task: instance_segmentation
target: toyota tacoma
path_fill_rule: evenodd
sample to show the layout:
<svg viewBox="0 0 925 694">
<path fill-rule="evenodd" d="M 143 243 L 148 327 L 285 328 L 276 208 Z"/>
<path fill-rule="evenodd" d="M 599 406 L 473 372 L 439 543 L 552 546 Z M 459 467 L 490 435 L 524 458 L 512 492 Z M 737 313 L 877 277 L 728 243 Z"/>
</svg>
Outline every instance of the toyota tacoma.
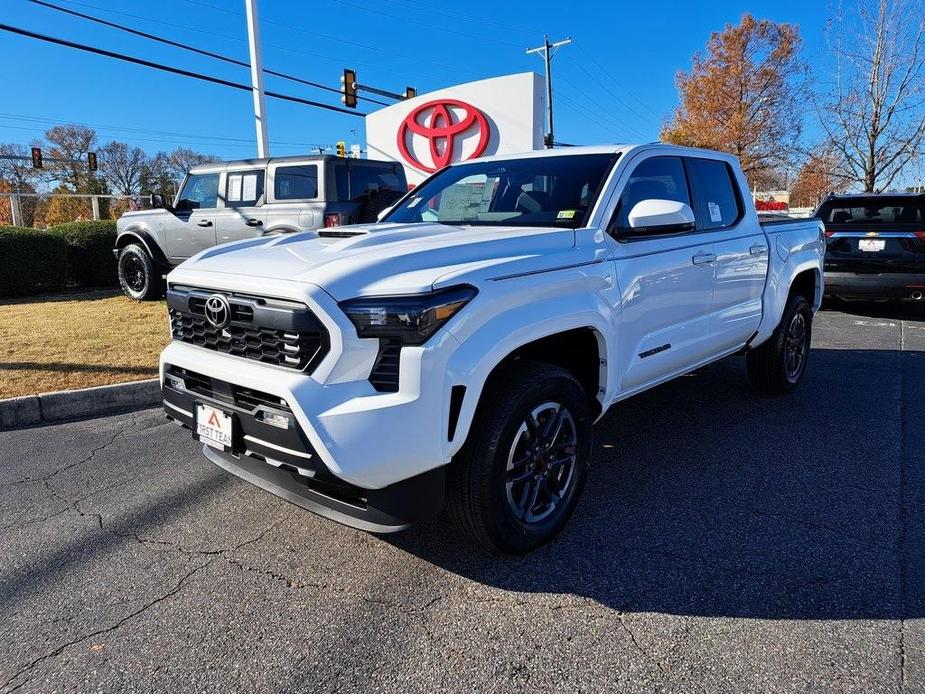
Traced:
<svg viewBox="0 0 925 694">
<path fill-rule="evenodd" d="M 808 366 L 812 320 L 822 300 L 825 239 L 819 219 L 760 222 L 736 158 L 716 152 L 655 144 L 551 150 L 465 161 L 440 170 L 380 215 L 378 223 L 240 241 L 204 250 L 168 274 L 167 298 L 172 340 L 160 357 L 165 413 L 202 442 L 206 457 L 229 472 L 317 514 L 372 532 L 398 531 L 447 509 L 452 519 L 486 548 L 503 553 L 524 553 L 556 536 L 573 514 L 588 476 L 593 423 L 618 402 L 729 355 L 744 355 L 750 382 L 762 394 L 784 394 L 798 386 Z"/>
</svg>

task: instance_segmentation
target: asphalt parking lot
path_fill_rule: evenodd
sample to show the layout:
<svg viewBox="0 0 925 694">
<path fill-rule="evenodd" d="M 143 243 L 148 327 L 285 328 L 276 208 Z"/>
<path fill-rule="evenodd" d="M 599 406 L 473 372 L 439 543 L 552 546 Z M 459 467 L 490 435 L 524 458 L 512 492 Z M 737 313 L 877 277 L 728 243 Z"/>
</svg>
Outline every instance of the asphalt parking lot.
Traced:
<svg viewBox="0 0 925 694">
<path fill-rule="evenodd" d="M 418 691 L 925 691 L 925 321 L 920 305 L 902 314 L 875 306 L 838 307 L 818 315 L 807 380 L 797 392 L 776 400 L 753 396 L 740 358 L 732 358 L 621 404 L 598 425 L 592 473 L 577 514 L 560 540 L 523 559 L 489 558 L 456 535 L 444 517 L 402 534 L 379 538 L 320 519 L 231 477 L 204 459 L 188 433 L 165 421 L 158 409 L 0 434 L 0 691 Z"/>
</svg>

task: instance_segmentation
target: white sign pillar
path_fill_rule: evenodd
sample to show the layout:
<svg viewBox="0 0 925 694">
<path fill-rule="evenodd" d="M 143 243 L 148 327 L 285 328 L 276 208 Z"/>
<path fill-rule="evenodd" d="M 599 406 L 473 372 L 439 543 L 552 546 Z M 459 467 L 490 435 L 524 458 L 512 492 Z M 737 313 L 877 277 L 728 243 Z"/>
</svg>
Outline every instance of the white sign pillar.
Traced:
<svg viewBox="0 0 925 694">
<path fill-rule="evenodd" d="M 269 150 L 263 79 L 262 56 L 257 5 L 257 0 L 245 0 L 247 21 L 251 73 L 258 158 L 269 157 Z"/>
</svg>

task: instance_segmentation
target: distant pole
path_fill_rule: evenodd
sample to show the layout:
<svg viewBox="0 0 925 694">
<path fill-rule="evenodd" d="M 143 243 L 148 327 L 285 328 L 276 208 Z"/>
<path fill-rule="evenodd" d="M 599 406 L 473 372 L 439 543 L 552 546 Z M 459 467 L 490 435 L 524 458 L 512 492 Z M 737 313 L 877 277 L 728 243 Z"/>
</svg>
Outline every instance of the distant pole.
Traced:
<svg viewBox="0 0 925 694">
<path fill-rule="evenodd" d="M 11 222 L 13 227 L 18 227 L 23 225 L 22 218 L 22 209 L 20 205 L 20 196 L 14 193 L 9 198 L 11 209 Z"/>
<path fill-rule="evenodd" d="M 268 157 L 270 153 L 267 132 L 267 122 L 263 82 L 262 52 L 260 39 L 257 0 L 245 0 L 248 34 L 253 97 L 258 158 Z"/>
<path fill-rule="evenodd" d="M 544 35 L 544 46 L 525 50 L 527 54 L 536 53 L 543 53 L 545 65 L 547 119 L 547 133 L 544 139 L 544 143 L 547 148 L 552 148 L 554 144 L 553 98 L 552 80 L 551 73 L 551 60 L 559 47 L 569 44 L 572 40 L 568 37 L 560 41 L 552 43 L 549 40 L 548 35 Z"/>
</svg>

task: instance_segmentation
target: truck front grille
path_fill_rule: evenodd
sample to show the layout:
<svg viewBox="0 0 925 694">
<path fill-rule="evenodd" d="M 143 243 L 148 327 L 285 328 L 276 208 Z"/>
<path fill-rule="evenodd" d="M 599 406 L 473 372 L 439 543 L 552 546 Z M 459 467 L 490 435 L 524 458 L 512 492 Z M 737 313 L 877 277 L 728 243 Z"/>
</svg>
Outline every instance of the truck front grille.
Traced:
<svg viewBox="0 0 925 694">
<path fill-rule="evenodd" d="M 205 317 L 204 302 L 213 292 L 183 287 L 171 287 L 168 291 L 169 320 L 173 339 L 230 355 L 310 373 L 327 353 L 329 345 L 328 333 L 324 327 L 305 305 L 285 300 L 276 300 L 223 293 L 231 308 L 231 321 L 224 327 L 216 327 Z"/>
</svg>

